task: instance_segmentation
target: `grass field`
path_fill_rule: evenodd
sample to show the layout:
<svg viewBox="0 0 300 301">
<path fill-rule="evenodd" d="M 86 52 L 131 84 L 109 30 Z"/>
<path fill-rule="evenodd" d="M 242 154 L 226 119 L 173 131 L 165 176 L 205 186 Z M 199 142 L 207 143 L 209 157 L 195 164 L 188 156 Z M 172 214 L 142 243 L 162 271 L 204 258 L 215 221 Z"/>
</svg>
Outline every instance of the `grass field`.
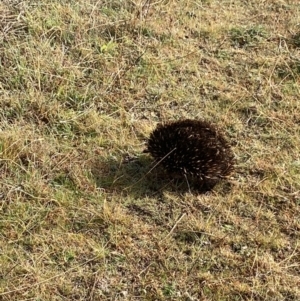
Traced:
<svg viewBox="0 0 300 301">
<path fill-rule="evenodd" d="M 300 301 L 300 5 L 298 0 L 250 1 L 186 0 L 140 0 L 16 1 L 2 0 L 0 6 L 0 297 L 2 301 L 15 300 L 151 300 L 220 301 L 249 300 Z M 206 119 L 218 125 L 231 142 L 237 164 L 232 178 L 219 184 L 212 192 L 201 194 L 185 189 L 158 168 L 153 169 L 152 158 L 143 152 L 147 138 L 157 123 L 182 118 Z"/>
</svg>

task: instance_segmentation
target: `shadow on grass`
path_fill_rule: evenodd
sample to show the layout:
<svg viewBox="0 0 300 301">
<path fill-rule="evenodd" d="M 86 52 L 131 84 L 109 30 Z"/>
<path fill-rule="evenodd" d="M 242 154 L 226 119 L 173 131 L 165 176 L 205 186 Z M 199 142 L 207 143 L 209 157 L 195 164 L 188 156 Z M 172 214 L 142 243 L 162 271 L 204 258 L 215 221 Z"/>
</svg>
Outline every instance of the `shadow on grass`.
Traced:
<svg viewBox="0 0 300 301">
<path fill-rule="evenodd" d="M 155 166 L 156 162 L 148 155 L 142 154 L 139 156 L 114 157 L 109 159 L 99 158 L 93 162 L 91 172 L 97 187 L 109 193 L 120 196 L 120 200 L 129 212 L 137 216 L 145 222 L 150 224 L 154 224 L 159 227 L 165 227 L 171 220 L 180 216 L 186 211 L 197 210 L 206 211 L 202 207 L 197 198 L 190 198 L 190 202 L 182 202 L 185 198 L 185 193 L 191 193 L 196 196 L 207 192 L 198 188 L 197 183 L 189 182 L 184 178 L 174 178 L 163 169 L 161 165 Z M 230 183 L 222 181 L 221 190 L 221 196 L 230 190 Z"/>
<path fill-rule="evenodd" d="M 191 192 L 196 194 L 203 193 L 199 189 L 190 183 L 189 183 L 183 178 L 175 178 L 165 172 L 161 166 L 155 166 L 155 162 L 148 155 L 142 155 L 138 157 L 111 158 L 107 160 L 97 159 L 93 164 L 91 172 L 98 187 L 107 191 L 123 193 L 132 195 L 134 198 L 160 196 L 162 195 L 164 191 L 175 191 L 179 193 Z"/>
</svg>

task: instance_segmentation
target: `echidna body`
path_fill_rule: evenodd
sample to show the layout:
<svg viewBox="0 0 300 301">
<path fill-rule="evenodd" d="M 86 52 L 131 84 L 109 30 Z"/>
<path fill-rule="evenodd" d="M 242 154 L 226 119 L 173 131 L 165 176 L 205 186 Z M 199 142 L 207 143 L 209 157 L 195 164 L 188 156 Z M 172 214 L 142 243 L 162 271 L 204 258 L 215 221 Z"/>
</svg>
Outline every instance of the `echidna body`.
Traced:
<svg viewBox="0 0 300 301">
<path fill-rule="evenodd" d="M 234 164 L 234 157 L 229 144 L 222 134 L 211 124 L 206 121 L 187 119 L 158 125 L 156 129 L 152 132 L 148 141 L 146 152 L 149 152 L 169 173 L 196 178 L 199 188 L 207 190 L 212 189 L 219 179 L 227 176 L 232 172 Z"/>
</svg>

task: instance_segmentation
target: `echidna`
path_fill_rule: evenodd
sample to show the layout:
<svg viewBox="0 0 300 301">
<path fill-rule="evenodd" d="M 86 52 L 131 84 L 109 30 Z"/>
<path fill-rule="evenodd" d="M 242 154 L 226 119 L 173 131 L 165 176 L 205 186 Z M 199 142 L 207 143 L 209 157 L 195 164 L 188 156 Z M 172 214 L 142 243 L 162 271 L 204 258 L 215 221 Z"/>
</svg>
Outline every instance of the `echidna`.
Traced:
<svg viewBox="0 0 300 301">
<path fill-rule="evenodd" d="M 199 189 L 204 190 L 211 190 L 219 180 L 226 177 L 233 171 L 234 161 L 234 157 L 229 144 L 222 134 L 209 122 L 201 120 L 193 120 L 187 119 L 158 125 L 156 129 L 150 135 L 145 152 L 149 152 L 171 175 L 180 175 L 186 177 L 196 183 Z"/>
</svg>

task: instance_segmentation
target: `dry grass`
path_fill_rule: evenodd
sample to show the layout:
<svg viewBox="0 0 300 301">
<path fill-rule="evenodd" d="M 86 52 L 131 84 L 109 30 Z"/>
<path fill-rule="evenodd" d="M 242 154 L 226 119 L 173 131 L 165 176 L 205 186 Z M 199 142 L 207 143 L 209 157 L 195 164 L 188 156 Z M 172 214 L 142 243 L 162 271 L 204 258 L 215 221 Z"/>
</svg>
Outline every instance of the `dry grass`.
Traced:
<svg viewBox="0 0 300 301">
<path fill-rule="evenodd" d="M 300 265 L 300 101 L 300 52 L 299 1 L 174 1 L 110 1 L 9 1 L 0 2 L 0 162 L 1 166 L 0 183 L 0 296 L 1 300 L 286 300 L 300 300 Z M 145 140 L 157 122 L 187 118 L 204 118 L 217 123 L 231 140 L 238 164 L 233 180 L 220 184 L 212 193 L 204 195 L 186 192 L 173 181 L 155 169 L 149 174 L 152 159 L 142 154 Z"/>
</svg>

